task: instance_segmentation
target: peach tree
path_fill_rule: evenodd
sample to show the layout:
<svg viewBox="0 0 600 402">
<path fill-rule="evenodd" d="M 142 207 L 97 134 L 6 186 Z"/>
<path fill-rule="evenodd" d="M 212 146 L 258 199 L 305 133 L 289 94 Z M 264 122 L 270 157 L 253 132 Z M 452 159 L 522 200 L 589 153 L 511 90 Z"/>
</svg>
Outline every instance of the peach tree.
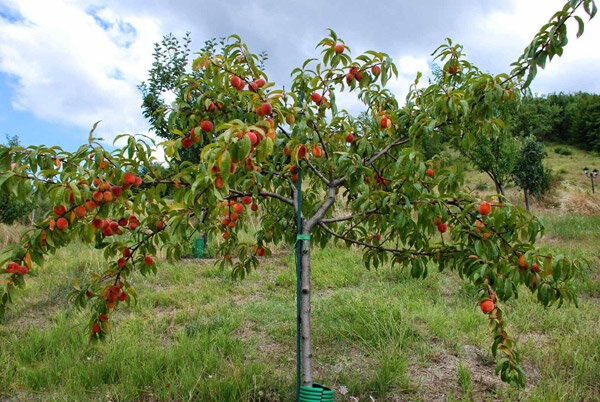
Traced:
<svg viewBox="0 0 600 402">
<path fill-rule="evenodd" d="M 419 73 L 402 105 L 387 86 L 398 72 L 387 54 L 372 50 L 353 58 L 347 45 L 333 32 L 319 43 L 320 58 L 310 59 L 291 72 L 292 86 L 286 90 L 275 85 L 257 65 L 258 57 L 234 34 L 220 53 L 199 53 L 192 66 L 203 73 L 180 76 L 176 99 L 165 112 L 169 131 L 178 137 L 156 145 L 146 138 L 127 135 L 117 137 L 119 147 L 109 152 L 91 131 L 88 143 L 71 153 L 54 146 L 0 147 L 0 189 L 24 200 L 33 193 L 55 205 L 52 211 L 24 232 L 18 244 L 6 246 L 0 257 L 3 269 L 0 316 L 13 304 L 17 288 L 22 288 L 48 255 L 76 240 L 103 250 L 107 265 L 84 283 L 76 283 L 68 298 L 77 306 L 91 310 L 88 331 L 93 340 L 105 338 L 113 311 L 136 299 L 136 275 L 157 272 L 156 255 L 160 251 L 169 259 L 180 259 L 193 233 L 201 229 L 217 237 L 220 262 L 240 278 L 257 265 L 275 243 L 298 244 L 300 253 L 302 384 L 313 385 L 311 322 L 310 249 L 316 245 L 324 247 L 331 241 L 361 249 L 367 268 L 390 264 L 408 269 L 414 278 L 425 278 L 431 268 L 454 272 L 480 289 L 479 307 L 488 316 L 497 371 L 503 380 L 522 385 L 525 380 L 515 343 L 507 332 L 501 303 L 517 297 L 522 286 L 533 292 L 544 306 L 577 300 L 572 280 L 580 264 L 560 256 L 540 252 L 533 244 L 543 233 L 543 224 L 533 215 L 507 202 L 475 199 L 464 185 L 460 171 L 439 156 L 427 161 L 411 146 L 421 135 L 444 135 L 456 147 L 467 147 L 479 136 L 496 135 L 503 125 L 496 112 L 500 103 L 517 100 L 546 61 L 561 53 L 567 41 L 567 22 L 574 19 L 584 31 L 579 9 L 592 18 L 597 10 L 593 0 L 569 1 L 540 31 L 508 74 L 491 75 L 480 70 L 466 59 L 462 47 L 448 40 L 432 54 L 444 66 L 441 79 L 427 86 L 419 86 Z M 338 107 L 336 99 L 343 91 L 355 95 L 365 108 L 357 117 Z M 158 146 L 163 148 L 170 169 L 158 169 L 152 151 Z M 257 225 L 252 242 L 243 242 L 238 234 L 250 224 Z M 179 153 L 184 149 L 198 153 L 200 162 L 180 161 Z"/>
</svg>

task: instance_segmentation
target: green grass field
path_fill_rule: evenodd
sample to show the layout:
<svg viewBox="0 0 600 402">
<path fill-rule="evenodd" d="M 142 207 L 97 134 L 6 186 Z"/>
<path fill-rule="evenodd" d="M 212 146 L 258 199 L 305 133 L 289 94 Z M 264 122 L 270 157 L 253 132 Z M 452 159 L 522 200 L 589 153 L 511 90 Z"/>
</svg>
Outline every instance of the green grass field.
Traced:
<svg viewBox="0 0 600 402">
<path fill-rule="evenodd" d="M 48 260 L 35 279 L 29 281 L 27 292 L 21 292 L 16 308 L 0 326 L 0 400 L 191 400 L 212 401 L 247 400 L 292 401 L 295 395 L 295 271 L 284 246 L 245 280 L 231 280 L 230 273 L 217 268 L 212 260 L 185 260 L 176 264 L 160 261 L 158 276 L 133 278 L 141 298 L 136 305 L 118 310 L 109 339 L 104 343 L 89 345 L 85 330 L 89 315 L 70 306 L 65 299 L 74 278 L 84 279 L 105 264 L 99 251 L 74 244 Z M 528 378 L 524 391 L 504 384 L 495 376 L 486 317 L 479 310 L 476 289 L 450 272 L 439 273 L 433 268 L 426 280 L 413 280 L 405 270 L 387 267 L 369 271 L 362 265 L 360 252 L 332 246 L 313 252 L 313 324 L 316 379 L 336 390 L 336 400 L 350 400 L 351 396 L 366 400 L 371 396 L 377 400 L 600 400 L 600 218 L 578 211 L 566 214 L 564 209 L 544 207 L 542 201 L 535 205 L 548 229 L 541 245 L 555 253 L 590 259 L 590 264 L 577 279 L 579 309 L 572 305 L 543 309 L 523 287 L 518 298 L 505 305 L 510 333 L 518 340 Z M 578 193 L 589 202 L 600 201 L 600 195 L 590 196 L 577 172 L 565 174 L 565 181 L 575 180 Z M 582 159 L 564 161 L 570 172 Z M 564 157 L 549 152 L 553 166 Z M 10 241 L 11 229 L 1 228 L 0 234 Z M 566 197 L 560 189 L 555 197 Z"/>
</svg>

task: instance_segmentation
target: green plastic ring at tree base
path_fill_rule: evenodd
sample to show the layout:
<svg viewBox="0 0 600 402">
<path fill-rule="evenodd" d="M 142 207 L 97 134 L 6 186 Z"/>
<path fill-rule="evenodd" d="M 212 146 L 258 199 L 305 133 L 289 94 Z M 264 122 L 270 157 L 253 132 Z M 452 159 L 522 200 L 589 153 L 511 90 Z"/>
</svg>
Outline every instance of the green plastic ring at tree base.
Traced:
<svg viewBox="0 0 600 402">
<path fill-rule="evenodd" d="M 205 246 L 204 237 L 200 237 L 195 239 L 194 243 L 194 247 L 193 254 L 194 258 L 202 258 L 204 253 Z"/>
<path fill-rule="evenodd" d="M 314 382 L 313 387 L 300 386 L 299 401 L 306 402 L 314 401 L 329 402 L 333 402 L 333 392 L 331 389 L 327 388 L 320 384 Z"/>
</svg>

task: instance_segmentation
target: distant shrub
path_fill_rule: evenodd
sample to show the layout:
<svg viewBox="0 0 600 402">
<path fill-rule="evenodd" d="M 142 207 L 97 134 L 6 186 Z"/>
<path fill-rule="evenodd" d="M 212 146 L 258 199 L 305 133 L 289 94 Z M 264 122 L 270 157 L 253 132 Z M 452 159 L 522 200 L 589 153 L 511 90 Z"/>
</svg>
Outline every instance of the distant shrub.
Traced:
<svg viewBox="0 0 600 402">
<path fill-rule="evenodd" d="M 568 170 L 564 168 L 562 168 L 557 172 L 560 174 L 567 174 L 568 172 Z"/>
<path fill-rule="evenodd" d="M 484 181 L 479 181 L 481 182 L 477 182 L 475 186 L 475 189 L 481 191 L 487 190 L 489 189 L 489 185 L 488 183 Z"/>
<path fill-rule="evenodd" d="M 572 155 L 572 151 L 570 149 L 560 146 L 559 146 L 554 149 L 554 152 L 560 155 L 564 155 L 567 156 Z"/>
</svg>

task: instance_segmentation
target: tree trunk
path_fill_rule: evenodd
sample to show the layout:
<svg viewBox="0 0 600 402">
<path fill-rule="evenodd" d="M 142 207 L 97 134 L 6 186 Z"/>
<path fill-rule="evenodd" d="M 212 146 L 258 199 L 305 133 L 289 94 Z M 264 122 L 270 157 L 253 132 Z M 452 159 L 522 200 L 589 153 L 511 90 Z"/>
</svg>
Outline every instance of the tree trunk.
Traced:
<svg viewBox="0 0 600 402">
<path fill-rule="evenodd" d="M 503 196 L 505 196 L 505 191 L 503 187 L 502 183 L 498 183 L 499 193 Z"/>
<path fill-rule="evenodd" d="M 310 240 L 303 240 L 301 264 L 302 268 L 301 277 L 301 311 L 300 313 L 301 321 L 302 379 L 302 385 L 312 387 L 313 383 L 312 352 L 312 343 L 310 317 L 311 307 L 310 301 L 311 297 L 310 268 Z M 308 234 L 311 232 L 304 227 L 302 233 Z"/>
<path fill-rule="evenodd" d="M 530 211 L 530 208 L 528 196 L 528 192 L 526 188 L 523 189 L 524 193 L 524 196 L 526 208 L 527 211 Z"/>
</svg>

